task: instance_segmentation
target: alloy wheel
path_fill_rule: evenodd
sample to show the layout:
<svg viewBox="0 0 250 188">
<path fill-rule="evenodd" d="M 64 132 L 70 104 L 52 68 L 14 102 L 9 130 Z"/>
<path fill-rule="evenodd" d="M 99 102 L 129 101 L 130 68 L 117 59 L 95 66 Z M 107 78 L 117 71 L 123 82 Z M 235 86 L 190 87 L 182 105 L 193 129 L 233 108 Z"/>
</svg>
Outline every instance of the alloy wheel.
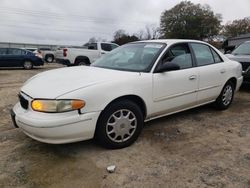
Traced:
<svg viewBox="0 0 250 188">
<path fill-rule="evenodd" d="M 23 66 L 24 66 L 25 69 L 31 69 L 33 66 L 31 62 L 29 61 L 25 61 Z"/>
<path fill-rule="evenodd" d="M 224 89 L 222 97 L 222 101 L 225 106 L 229 105 L 231 103 L 233 95 L 233 89 L 231 85 L 227 85 Z"/>
<path fill-rule="evenodd" d="M 114 142 L 119 143 L 124 142 L 128 140 L 132 137 L 136 130 L 137 126 L 137 120 L 135 114 L 131 111 L 126 109 L 122 109 L 113 113 L 109 118 L 107 122 L 106 129 L 106 133 L 109 138 L 110 139 Z"/>
</svg>

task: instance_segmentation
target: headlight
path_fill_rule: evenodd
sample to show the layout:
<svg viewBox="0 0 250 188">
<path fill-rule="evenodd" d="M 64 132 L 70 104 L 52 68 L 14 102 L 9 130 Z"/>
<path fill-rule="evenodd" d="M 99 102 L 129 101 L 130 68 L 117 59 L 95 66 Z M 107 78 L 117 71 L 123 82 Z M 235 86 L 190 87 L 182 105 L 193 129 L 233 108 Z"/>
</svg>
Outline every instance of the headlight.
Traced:
<svg viewBox="0 0 250 188">
<path fill-rule="evenodd" d="M 85 105 L 85 101 L 81 100 L 33 100 L 31 104 L 31 106 L 34 111 L 45 112 L 65 112 L 74 110 L 78 110 L 84 107 Z"/>
</svg>

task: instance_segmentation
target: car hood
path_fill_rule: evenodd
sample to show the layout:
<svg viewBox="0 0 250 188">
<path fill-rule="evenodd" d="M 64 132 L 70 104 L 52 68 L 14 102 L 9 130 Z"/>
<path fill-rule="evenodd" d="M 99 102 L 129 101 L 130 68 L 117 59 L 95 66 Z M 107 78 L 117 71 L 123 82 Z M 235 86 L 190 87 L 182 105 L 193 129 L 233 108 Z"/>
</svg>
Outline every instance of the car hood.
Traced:
<svg viewBox="0 0 250 188">
<path fill-rule="evenodd" d="M 227 57 L 232 60 L 240 62 L 250 62 L 250 55 L 240 55 L 226 54 Z"/>
<path fill-rule="evenodd" d="M 80 89 L 107 82 L 116 81 L 119 79 L 126 79 L 132 76 L 139 76 L 139 73 L 134 72 L 120 71 L 108 69 L 94 67 L 84 66 L 76 66 L 78 67 L 62 68 L 48 71 L 38 74 L 27 81 L 21 89 L 21 91 L 33 98 L 55 99 L 64 94 Z"/>
</svg>

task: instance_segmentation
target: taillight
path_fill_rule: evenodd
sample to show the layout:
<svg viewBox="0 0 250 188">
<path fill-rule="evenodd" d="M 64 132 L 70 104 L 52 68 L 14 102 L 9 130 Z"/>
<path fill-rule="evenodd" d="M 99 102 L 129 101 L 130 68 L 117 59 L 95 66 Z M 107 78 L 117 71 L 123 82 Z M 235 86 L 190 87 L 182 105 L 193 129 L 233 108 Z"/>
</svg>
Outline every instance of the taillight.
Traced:
<svg viewBox="0 0 250 188">
<path fill-rule="evenodd" d="M 67 53 L 68 49 L 63 49 L 63 56 L 66 57 L 67 55 Z"/>
</svg>

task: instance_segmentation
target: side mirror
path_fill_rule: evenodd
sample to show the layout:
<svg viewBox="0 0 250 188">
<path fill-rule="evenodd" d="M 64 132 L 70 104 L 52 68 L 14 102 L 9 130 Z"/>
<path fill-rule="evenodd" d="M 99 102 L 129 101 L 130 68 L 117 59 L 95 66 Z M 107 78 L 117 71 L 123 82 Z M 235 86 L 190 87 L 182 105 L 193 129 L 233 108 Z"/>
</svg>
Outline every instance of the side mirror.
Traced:
<svg viewBox="0 0 250 188">
<path fill-rule="evenodd" d="M 156 73 L 160 73 L 169 71 L 180 70 L 180 66 L 175 63 L 167 62 L 165 63 L 164 63 L 161 65 L 157 67 L 156 72 Z"/>
</svg>

